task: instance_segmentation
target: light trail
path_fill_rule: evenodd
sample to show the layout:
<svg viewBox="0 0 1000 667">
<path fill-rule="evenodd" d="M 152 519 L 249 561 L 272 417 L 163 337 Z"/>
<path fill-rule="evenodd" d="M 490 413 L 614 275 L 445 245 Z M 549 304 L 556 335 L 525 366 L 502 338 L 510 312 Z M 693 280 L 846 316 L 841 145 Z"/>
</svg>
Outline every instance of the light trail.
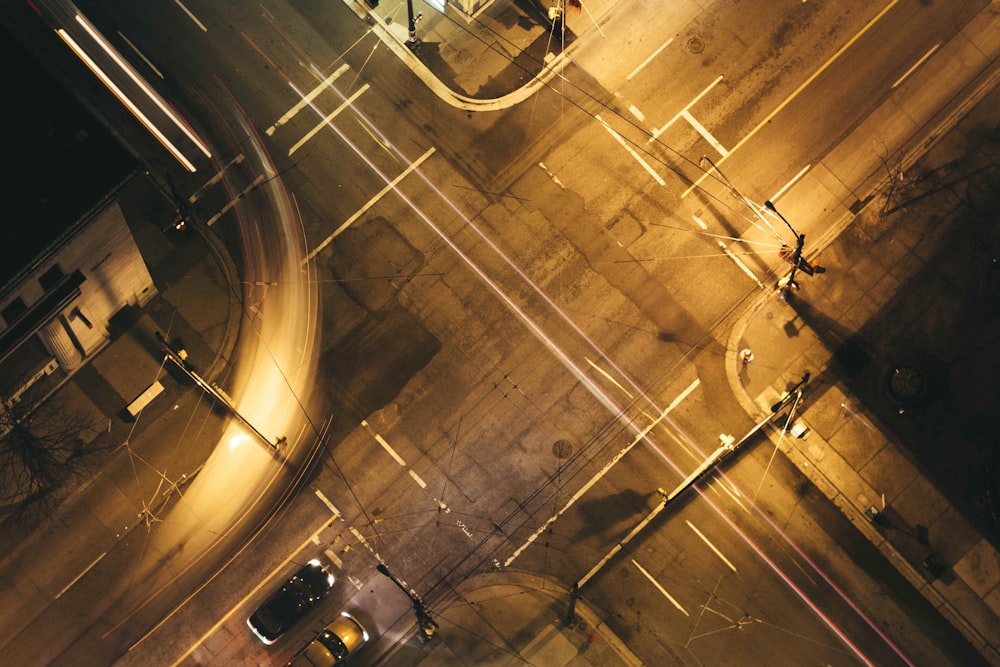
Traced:
<svg viewBox="0 0 1000 667">
<path fill-rule="evenodd" d="M 75 19 L 100 47 L 119 67 L 150 99 L 199 149 L 206 157 L 211 158 L 211 153 L 208 148 L 177 115 L 147 83 L 104 37 L 82 14 L 76 13 Z"/>
<path fill-rule="evenodd" d="M 590 381 L 580 368 L 524 313 L 522 309 L 449 238 L 398 188 L 393 188 L 394 192 L 453 250 L 460 259 L 472 268 L 509 308 L 519 316 L 529 328 L 585 386 L 600 402 L 613 411 L 617 418 L 625 421 L 627 426 L 638 434 L 642 429 L 617 406 L 616 402 Z M 581 330 L 573 320 L 490 239 L 418 168 L 414 173 L 441 198 L 444 203 L 499 257 L 529 285 L 550 308 L 641 395 L 655 405 L 644 390 L 608 356 L 606 352 Z M 872 664 L 846 636 L 770 558 L 760 550 L 756 543 L 727 517 L 724 512 L 696 485 L 695 490 L 737 533 L 795 592 L 839 638 L 867 664 Z M 413 163 L 359 109 L 352 105 L 350 110 L 383 140 L 383 145 L 391 147 L 394 153 L 408 164 Z M 331 129 L 377 174 L 388 184 L 389 180 L 359 148 L 338 128 L 330 124 Z M 682 470 L 647 434 L 646 439 L 655 451 L 675 472 L 684 477 Z M 874 624 L 853 602 L 848 602 L 867 624 L 875 630 L 907 663 L 911 664 Z M 304 96 L 279 67 L 275 68 L 288 82 L 300 97 Z M 272 61 L 244 34 L 245 39 L 267 60 Z M 330 87 L 343 101 L 348 98 L 335 87 Z M 326 78 L 311 64 L 314 74 L 320 79 Z M 811 565 L 829 582 L 828 578 L 810 560 Z M 678 426 L 667 418 L 666 422 L 682 433 Z M 319 117 L 325 116 L 321 110 L 313 108 Z M 790 538 L 779 531 L 783 538 L 791 544 Z"/>
<path fill-rule="evenodd" d="M 55 31 L 59 36 L 69 47 L 134 116 L 168 151 L 179 162 L 190 172 L 195 172 L 196 168 L 187 158 L 112 80 L 62 27 Z"/>
<path fill-rule="evenodd" d="M 784 570 L 767 555 L 747 533 L 739 526 L 698 487 L 695 487 L 700 495 L 732 529 L 768 566 L 814 613 L 855 655 L 862 662 L 870 667 L 876 666 L 831 618 L 821 609 L 811 599 L 790 577 Z M 900 654 L 907 664 L 912 667 L 912 663 Z M 894 643 L 889 642 L 890 646 L 895 649 Z M 862 615 L 863 619 L 868 620 L 866 616 Z M 879 631 L 880 636 L 885 636 Z"/>
</svg>

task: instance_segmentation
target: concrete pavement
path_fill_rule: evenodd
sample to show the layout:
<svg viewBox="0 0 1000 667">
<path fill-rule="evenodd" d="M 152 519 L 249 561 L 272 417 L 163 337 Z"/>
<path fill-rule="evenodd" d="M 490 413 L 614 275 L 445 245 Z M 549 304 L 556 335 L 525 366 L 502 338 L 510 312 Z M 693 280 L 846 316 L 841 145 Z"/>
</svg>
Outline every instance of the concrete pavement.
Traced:
<svg viewBox="0 0 1000 667">
<path fill-rule="evenodd" d="M 996 260 L 963 237 L 961 226 L 975 222 L 975 213 L 951 201 L 949 190 L 937 190 L 946 196 L 945 206 L 932 196 L 921 196 L 893 214 L 884 214 L 899 202 L 898 193 L 886 193 L 871 202 L 848 229 L 818 256 L 828 273 L 799 279 L 803 289 L 783 301 L 776 292 L 763 294 L 731 334 L 727 367 L 735 393 L 751 415 L 764 415 L 781 394 L 809 371 L 813 376 L 798 423 L 808 429 L 803 437 L 771 433 L 781 449 L 892 563 L 993 665 L 1000 663 L 1000 554 L 982 530 L 969 520 L 937 482 L 948 460 L 967 454 L 955 439 L 937 455 L 942 463 L 928 470 L 928 458 L 913 455 L 924 444 L 913 427 L 931 429 L 936 420 L 954 423 L 955 430 L 970 417 L 959 406 L 974 406 L 975 396 L 996 391 L 991 370 L 977 376 L 965 368 L 965 382 L 955 377 L 949 387 L 937 386 L 936 370 L 927 360 L 930 351 L 954 355 L 970 348 L 977 350 L 974 363 L 984 369 L 996 369 L 996 293 L 980 291 Z M 909 171 L 926 174 L 947 163 L 967 174 L 992 172 L 991 183 L 1000 182 L 1000 145 L 970 144 L 965 138 L 994 130 L 1000 122 L 1000 91 L 995 90 Z M 945 399 L 944 394 L 959 394 L 949 415 L 939 414 L 932 405 Z M 905 335 L 924 342 L 922 351 L 900 352 Z M 749 348 L 755 356 L 750 364 L 741 364 L 738 351 Z M 920 382 L 919 393 L 898 384 L 905 378 Z M 856 396 L 859 383 L 868 387 L 864 402 Z M 961 317 L 965 326 L 948 327 L 951 316 Z M 904 449 L 893 430 L 909 434 Z M 972 306 L 959 312 L 948 304 Z M 947 180 L 965 183 L 953 173 Z M 998 232 L 994 217 L 991 233 Z"/>
<path fill-rule="evenodd" d="M 726 362 L 735 393 L 754 417 L 766 410 L 783 388 L 810 369 L 815 381 L 801 419 L 809 429 L 805 438 L 781 437 L 781 448 L 925 596 L 938 606 L 991 662 L 998 665 L 1000 586 L 997 552 L 942 495 L 833 370 L 839 346 L 831 347 L 829 331 L 856 331 L 893 299 L 897 287 L 931 260 L 932 253 L 915 243 L 890 264 L 882 245 L 838 243 L 809 246 L 830 269 L 826 275 L 812 279 L 789 304 L 765 292 L 733 332 Z M 570 626 L 564 622 L 569 593 L 557 584 L 513 571 L 472 578 L 432 609 L 447 640 L 418 646 L 413 639 L 373 648 L 400 665 L 477 664 L 615 665 L 640 664 L 583 599 L 576 604 L 578 620 Z M 181 337 L 196 366 L 212 378 L 223 372 L 235 341 L 238 306 L 231 262 L 221 251 L 210 254 L 198 239 L 172 240 L 162 232 L 171 213 L 153 205 L 135 234 L 162 295 L 122 325 L 121 333 L 75 382 L 114 423 L 109 438 L 122 438 L 114 407 L 131 399 L 136 379 L 126 371 L 156 358 L 146 346 L 153 329 Z M 405 3 L 384 1 L 374 10 L 359 0 L 344 0 L 361 16 L 369 19 L 390 48 L 439 96 L 453 105 L 472 110 L 504 109 L 526 98 L 557 73 L 564 62 L 550 55 L 549 27 L 543 15 L 509 3 L 494 3 L 465 27 L 453 18 L 427 15 L 418 28 L 424 44 L 416 54 L 405 45 Z M 835 218 L 881 184 L 854 177 L 857 186 L 848 193 L 836 193 L 836 205 L 817 207 Z M 3 569 L 33 555 L 46 538 L 42 530 L 39 537 L 4 552 Z M 147 407 L 135 436 L 173 406 L 170 391 Z M 754 350 L 755 360 L 744 368 L 735 357 L 744 346 Z M 939 577 L 923 562 L 932 554 L 947 570 Z M 864 514 L 872 506 L 887 510 L 880 525 Z M 598 16 L 607 3 L 587 2 L 589 12 Z M 901 228 L 883 235 L 887 238 L 913 238 Z M 838 275 L 862 282 L 832 287 Z M 814 300 L 823 279 L 827 281 L 824 301 Z M 81 570 L 92 555 L 74 553 Z M 816 189 L 816 182 L 804 179 L 797 190 Z M 112 520 L 104 520 L 110 536 L 118 527 Z M 169 461 L 170 470 L 183 471 L 181 462 Z M 873 199 L 866 210 L 873 214 L 879 201 Z M 149 206 L 145 193 L 134 205 Z M 922 223 L 930 229 L 936 221 L 926 217 Z M 864 131 L 877 134 L 884 128 L 866 127 Z M 101 505 L 88 510 L 101 517 Z M 94 486 L 80 488 L 78 499 Z"/>
<path fill-rule="evenodd" d="M 989 112 L 1000 107 L 995 93 L 1000 47 L 994 18 L 1000 3 L 994 1 L 956 37 L 947 43 L 786 196 L 799 219 L 813 218 L 824 234 L 811 236 L 807 250 L 829 267 L 828 275 L 802 281 L 807 288 L 785 302 L 774 292 L 763 292 L 734 329 L 728 345 L 727 372 L 736 396 L 754 418 L 765 415 L 780 393 L 798 381 L 806 370 L 813 372 L 813 385 L 799 420 L 807 430 L 804 438 L 774 435 L 783 451 L 844 513 L 907 579 L 993 664 L 1000 665 L 1000 558 L 995 547 L 940 491 L 892 434 L 839 377 L 874 351 L 854 338 L 936 254 L 924 238 L 942 239 L 937 212 L 893 217 L 886 228 L 886 213 L 898 200 L 897 182 L 918 160 L 942 160 L 924 153 L 937 142 L 941 152 L 959 152 L 969 128 L 951 129 L 978 102 L 980 126 L 990 127 Z M 457 107 L 481 111 L 505 108 L 527 98 L 563 67 L 577 37 L 571 34 L 564 54 L 550 38 L 550 23 L 535 3 L 493 3 L 470 21 L 447 10 L 443 16 L 431 11 L 416 28 L 422 45 L 407 45 L 405 1 L 390 0 L 373 9 L 361 0 L 345 0 L 440 98 Z M 907 366 L 895 375 L 904 395 L 919 373 Z M 590 18 L 610 10 L 610 3 L 584 2 Z M 752 348 L 756 359 L 747 366 L 737 360 L 741 349 Z M 880 243 L 864 238 L 866 227 L 877 226 Z M 928 310 L 918 308 L 908 325 L 928 318 Z M 893 160 L 899 172 L 886 179 L 886 160 Z M 873 141 L 885 147 L 884 153 L 866 150 Z M 998 271 L 982 266 L 989 291 L 990 277 Z M 871 366 L 899 364 L 897 359 L 882 359 Z M 861 238 L 841 233 L 848 227 L 861 232 Z"/>
</svg>

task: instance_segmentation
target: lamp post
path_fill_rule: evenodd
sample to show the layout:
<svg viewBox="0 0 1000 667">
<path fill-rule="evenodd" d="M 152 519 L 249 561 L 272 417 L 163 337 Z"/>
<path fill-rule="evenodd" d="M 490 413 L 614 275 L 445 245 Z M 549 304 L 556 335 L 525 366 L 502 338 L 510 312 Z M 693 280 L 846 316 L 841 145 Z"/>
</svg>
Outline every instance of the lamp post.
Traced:
<svg viewBox="0 0 1000 667">
<path fill-rule="evenodd" d="M 413 6 L 413 0 L 406 0 L 408 21 L 408 34 L 407 43 L 414 47 L 419 41 L 416 35 L 416 23 L 422 19 L 422 12 L 418 12 L 415 16 Z"/>
<path fill-rule="evenodd" d="M 377 571 L 388 578 L 409 597 L 416 614 L 418 625 L 422 635 L 426 641 L 432 638 L 438 628 L 438 624 L 432 619 L 423 602 L 419 595 L 412 589 L 407 588 L 405 584 L 391 573 L 383 562 L 376 565 Z"/>
<path fill-rule="evenodd" d="M 783 291 L 789 289 L 797 289 L 798 285 L 794 280 L 797 271 L 800 267 L 812 276 L 813 267 L 803 260 L 802 255 L 804 243 L 804 234 L 798 233 L 795 229 L 783 215 L 779 212 L 771 201 L 768 200 L 764 202 L 764 206 L 779 217 L 796 237 L 796 245 L 790 256 L 787 256 L 787 246 L 783 246 L 782 251 L 782 257 L 791 263 L 793 268 L 790 274 L 784 284 L 779 280 L 779 286 Z"/>
</svg>

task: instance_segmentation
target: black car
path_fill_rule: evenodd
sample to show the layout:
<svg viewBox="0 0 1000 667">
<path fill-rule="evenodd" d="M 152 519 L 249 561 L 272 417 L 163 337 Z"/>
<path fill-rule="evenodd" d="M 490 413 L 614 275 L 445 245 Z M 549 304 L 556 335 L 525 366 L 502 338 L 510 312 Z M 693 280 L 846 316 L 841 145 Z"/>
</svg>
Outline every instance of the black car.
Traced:
<svg viewBox="0 0 1000 667">
<path fill-rule="evenodd" d="M 287 630 L 290 626 L 330 592 L 334 582 L 334 576 L 315 558 L 303 566 L 288 580 L 260 607 L 248 618 L 247 624 L 257 637 L 265 644 L 270 645 Z"/>
</svg>

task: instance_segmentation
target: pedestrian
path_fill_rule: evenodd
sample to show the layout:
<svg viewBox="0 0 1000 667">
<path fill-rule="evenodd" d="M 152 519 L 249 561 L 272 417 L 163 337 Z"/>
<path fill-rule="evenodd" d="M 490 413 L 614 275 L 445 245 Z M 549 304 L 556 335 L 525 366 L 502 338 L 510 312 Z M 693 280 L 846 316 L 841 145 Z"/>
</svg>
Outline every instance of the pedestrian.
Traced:
<svg viewBox="0 0 1000 667">
<path fill-rule="evenodd" d="M 755 358 L 753 353 L 750 348 L 743 348 L 740 353 L 740 358 L 741 362 L 744 367 L 751 363 Z"/>
</svg>

